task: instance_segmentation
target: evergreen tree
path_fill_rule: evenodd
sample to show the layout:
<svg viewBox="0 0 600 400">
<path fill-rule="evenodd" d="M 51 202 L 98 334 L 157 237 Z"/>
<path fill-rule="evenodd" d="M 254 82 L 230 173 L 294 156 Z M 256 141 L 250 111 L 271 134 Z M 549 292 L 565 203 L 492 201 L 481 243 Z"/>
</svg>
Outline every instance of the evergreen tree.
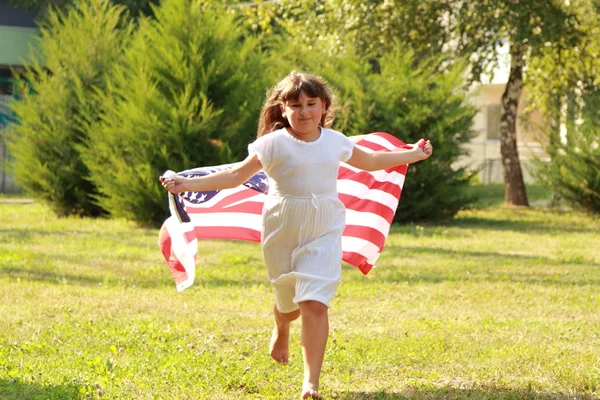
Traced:
<svg viewBox="0 0 600 400">
<path fill-rule="evenodd" d="M 81 150 L 86 145 L 87 134 L 84 121 L 98 119 L 99 105 L 96 101 L 95 92 L 104 90 L 111 68 L 120 58 L 131 32 L 122 7 L 115 7 L 101 0 L 84 0 L 80 7 L 68 13 L 51 12 L 46 23 L 40 27 L 40 54 L 33 55 L 32 65 L 28 66 L 23 74 L 29 88 L 22 88 L 23 99 L 10 105 L 19 120 L 9 144 L 14 159 L 13 168 L 15 176 L 25 191 L 41 200 L 46 201 L 58 215 L 78 215 L 95 216 L 103 214 L 103 209 L 92 201 L 97 188 L 89 179 L 89 172 L 81 157 Z"/>
<path fill-rule="evenodd" d="M 580 127 L 572 122 L 568 124 L 567 135 L 561 138 L 555 131 L 551 133 L 551 139 L 546 149 L 549 159 L 540 158 L 536 160 L 536 169 L 534 173 L 541 183 L 552 189 L 558 201 L 563 201 L 574 207 L 583 209 L 596 214 L 600 214 L 600 117 L 597 112 L 600 101 L 600 91 L 596 91 L 582 98 L 586 104 L 587 115 L 581 115 L 584 122 Z"/>
<path fill-rule="evenodd" d="M 431 140 L 434 146 L 434 155 L 424 162 L 410 165 L 401 200 L 395 220 L 401 222 L 424 220 L 441 220 L 453 217 L 459 210 L 468 206 L 474 200 L 465 193 L 473 174 L 455 165 L 459 157 L 467 154 L 463 146 L 473 138 L 472 123 L 476 110 L 466 102 L 466 93 L 462 90 L 464 66 L 457 64 L 443 74 L 437 71 L 438 59 L 432 58 L 416 63 L 411 51 L 402 51 L 399 45 L 395 51 L 378 60 L 382 72 L 369 74 L 366 79 L 370 112 L 364 128 L 373 131 L 388 131 L 407 143 L 416 143 L 421 137 Z"/>
<path fill-rule="evenodd" d="M 156 20 L 142 22 L 121 68 L 114 75 L 109 90 L 99 94 L 105 114 L 101 123 L 89 128 L 91 138 L 85 161 L 92 173 L 91 178 L 100 190 L 99 204 L 113 215 L 131 219 L 143 224 L 159 225 L 167 215 L 166 193 L 157 179 L 167 169 L 179 171 L 200 166 L 218 165 L 241 160 L 247 155 L 246 145 L 255 138 L 257 120 L 266 87 L 263 57 L 257 49 L 257 39 L 244 37 L 244 31 L 224 7 L 206 5 L 200 1 L 171 0 L 156 9 Z"/>
</svg>

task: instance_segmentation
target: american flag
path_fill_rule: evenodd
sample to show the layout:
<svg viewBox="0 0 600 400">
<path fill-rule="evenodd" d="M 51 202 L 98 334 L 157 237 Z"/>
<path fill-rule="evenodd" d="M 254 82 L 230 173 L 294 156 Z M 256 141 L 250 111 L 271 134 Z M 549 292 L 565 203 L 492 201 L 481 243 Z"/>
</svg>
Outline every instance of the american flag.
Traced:
<svg viewBox="0 0 600 400">
<path fill-rule="evenodd" d="M 168 264 L 175 281 L 177 290 L 181 291 L 192 285 L 195 275 L 195 265 L 197 249 L 197 239 L 230 239 L 260 242 L 261 236 L 262 209 L 268 190 L 268 178 L 262 170 L 240 187 L 220 191 L 186 192 L 175 195 L 169 194 L 169 206 L 172 214 L 164 223 L 159 233 L 158 244 Z M 342 240 L 343 260 L 366 274 L 372 269 L 382 250 L 398 205 L 408 165 L 372 172 L 360 170 L 341 162 L 338 174 L 338 194 L 346 209 L 346 225 Z M 388 133 L 378 132 L 351 138 L 357 147 L 367 151 L 388 151 L 400 148 L 413 148 Z M 188 177 L 207 175 L 225 169 L 233 168 L 238 163 L 212 167 L 205 167 L 182 171 L 177 174 Z"/>
</svg>

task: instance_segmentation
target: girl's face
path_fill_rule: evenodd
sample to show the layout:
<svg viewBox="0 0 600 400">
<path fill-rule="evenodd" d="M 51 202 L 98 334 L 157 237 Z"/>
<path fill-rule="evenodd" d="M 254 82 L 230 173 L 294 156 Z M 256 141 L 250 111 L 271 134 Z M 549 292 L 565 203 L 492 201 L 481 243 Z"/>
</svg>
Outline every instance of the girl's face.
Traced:
<svg viewBox="0 0 600 400">
<path fill-rule="evenodd" d="M 309 97 L 303 92 L 301 92 L 297 100 L 288 100 L 282 108 L 282 115 L 286 118 L 294 132 L 298 134 L 309 135 L 318 134 L 320 122 L 323 116 L 326 112 L 326 106 L 324 102 L 321 98 L 315 98 Z"/>
</svg>

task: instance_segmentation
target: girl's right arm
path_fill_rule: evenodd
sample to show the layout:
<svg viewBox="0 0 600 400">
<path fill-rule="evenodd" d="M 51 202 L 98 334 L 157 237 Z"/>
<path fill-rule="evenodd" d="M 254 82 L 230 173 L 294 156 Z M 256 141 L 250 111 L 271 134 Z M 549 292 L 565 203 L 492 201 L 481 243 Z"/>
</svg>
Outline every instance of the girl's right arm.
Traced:
<svg viewBox="0 0 600 400">
<path fill-rule="evenodd" d="M 212 190 L 218 190 L 237 187 L 245 182 L 262 169 L 262 166 L 256 154 L 252 153 L 239 165 L 233 169 L 220 171 L 212 174 L 199 177 L 187 178 L 176 175 L 170 178 L 159 177 L 162 184 L 169 192 L 175 194 L 188 191 L 192 192 Z"/>
</svg>

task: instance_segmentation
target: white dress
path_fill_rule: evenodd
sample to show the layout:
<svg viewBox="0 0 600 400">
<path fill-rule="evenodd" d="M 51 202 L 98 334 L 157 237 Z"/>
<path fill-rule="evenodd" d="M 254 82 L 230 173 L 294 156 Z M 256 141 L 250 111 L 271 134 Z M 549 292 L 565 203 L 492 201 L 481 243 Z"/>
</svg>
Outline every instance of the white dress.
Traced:
<svg viewBox="0 0 600 400">
<path fill-rule="evenodd" d="M 321 128 L 321 135 L 314 142 L 304 142 L 293 137 L 284 129 L 273 132 L 259 138 L 249 146 L 250 153 L 256 153 L 269 179 L 269 193 L 263 209 L 262 248 L 269 280 L 274 284 L 278 311 L 288 313 L 298 309 L 298 302 L 310 300 L 318 301 L 328 306 L 340 280 L 342 252 L 341 238 L 345 225 L 345 208 L 337 194 L 337 178 L 340 161 L 348 161 L 352 154 L 354 143 L 343 134 L 330 129 Z"/>
</svg>

